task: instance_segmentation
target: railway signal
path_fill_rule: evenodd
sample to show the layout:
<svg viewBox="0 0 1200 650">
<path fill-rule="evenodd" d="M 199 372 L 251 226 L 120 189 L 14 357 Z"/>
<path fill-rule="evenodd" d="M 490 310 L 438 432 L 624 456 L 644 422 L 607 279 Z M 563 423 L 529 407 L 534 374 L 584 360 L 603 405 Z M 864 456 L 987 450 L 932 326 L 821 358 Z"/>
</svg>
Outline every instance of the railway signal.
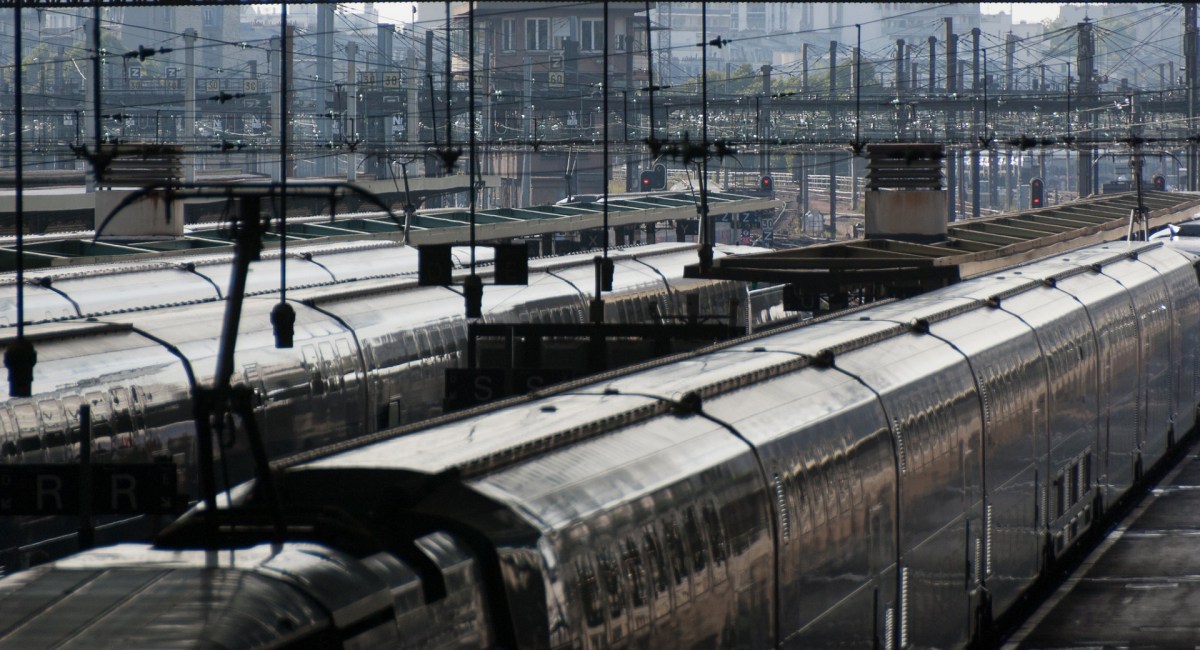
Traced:
<svg viewBox="0 0 1200 650">
<path fill-rule="evenodd" d="M 1156 191 L 1166 191 L 1165 176 L 1161 175 L 1155 175 L 1152 180 L 1153 184 L 1153 189 Z"/>
<path fill-rule="evenodd" d="M 1039 208 L 1044 207 L 1044 184 L 1041 178 L 1035 178 L 1030 181 L 1030 188 L 1031 208 Z"/>
<path fill-rule="evenodd" d="M 644 192 L 651 191 L 657 191 L 666 189 L 666 166 L 661 164 L 657 164 L 651 169 L 641 172 L 639 190 Z"/>
</svg>

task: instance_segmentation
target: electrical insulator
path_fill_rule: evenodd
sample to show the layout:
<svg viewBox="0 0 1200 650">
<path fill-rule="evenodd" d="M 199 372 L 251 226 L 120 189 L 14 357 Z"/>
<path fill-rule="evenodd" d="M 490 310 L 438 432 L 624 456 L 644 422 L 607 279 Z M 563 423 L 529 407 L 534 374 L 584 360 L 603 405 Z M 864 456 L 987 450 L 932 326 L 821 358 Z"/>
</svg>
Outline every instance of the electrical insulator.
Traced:
<svg viewBox="0 0 1200 650">
<path fill-rule="evenodd" d="M 482 317 L 483 284 L 480 276 L 473 274 L 464 279 L 464 295 L 466 306 L 466 318 L 478 318 Z"/>
<path fill-rule="evenodd" d="M 270 319 L 274 329 L 275 347 L 279 349 L 293 348 L 294 334 L 294 327 L 296 316 L 294 309 L 287 302 L 281 302 L 276 305 L 271 312 Z"/>
<path fill-rule="evenodd" d="M 32 343 L 23 337 L 19 337 L 9 345 L 4 354 L 4 363 L 8 371 L 10 390 L 10 397 L 30 397 L 32 393 L 33 370 L 37 360 L 37 355 Z"/>
</svg>

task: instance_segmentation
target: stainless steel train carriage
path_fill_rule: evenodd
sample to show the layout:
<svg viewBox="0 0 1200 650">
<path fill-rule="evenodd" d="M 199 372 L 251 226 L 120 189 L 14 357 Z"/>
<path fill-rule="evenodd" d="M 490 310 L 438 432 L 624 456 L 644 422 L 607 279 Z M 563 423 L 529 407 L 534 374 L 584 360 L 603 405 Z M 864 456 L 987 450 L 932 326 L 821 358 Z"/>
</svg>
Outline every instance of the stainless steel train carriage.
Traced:
<svg viewBox="0 0 1200 650">
<path fill-rule="evenodd" d="M 237 566 L 274 581 L 275 590 L 303 580 L 305 594 L 328 605 L 316 621 L 288 625 L 264 599 L 247 597 L 237 613 L 267 631 L 236 645 L 300 644 L 335 638 L 349 647 L 690 648 L 945 648 L 969 645 L 1003 614 L 1196 422 L 1200 294 L 1193 257 L 1148 242 L 1092 247 L 955 285 L 915 299 L 874 307 L 633 371 L 604 376 L 538 397 L 292 458 L 278 465 L 276 503 L 253 483 L 237 491 L 209 529 L 204 510 L 193 511 L 150 545 L 95 552 L 0 580 L 0 613 L 2 647 L 66 644 L 93 629 L 120 630 L 114 621 L 147 620 L 139 591 L 152 569 L 206 546 L 255 549 L 293 534 L 313 545 L 304 551 L 320 558 L 350 555 L 321 579 L 273 575 L 254 549 Z M 381 555 L 409 567 L 423 597 L 383 592 L 384 571 L 351 585 L 364 563 L 382 566 Z M 86 588 L 71 588 L 63 598 L 102 615 L 67 619 L 46 595 L 93 579 L 106 581 L 89 602 Z M 172 620 L 201 640 L 221 636 L 224 619 L 189 610 Z M 443 570 L 444 559 L 424 546 L 432 533 L 450 541 L 472 581 Z M 146 637 L 119 637 L 128 648 L 158 646 L 159 618 L 151 616 Z M 177 587 L 202 595 L 208 578 L 176 570 Z M 462 589 L 473 589 L 478 607 L 468 616 Z M 265 513 L 278 506 L 288 523 L 273 525 Z M 336 603 L 362 603 L 352 616 Z"/>
<path fill-rule="evenodd" d="M 442 411 L 445 369 L 464 365 L 466 330 L 461 295 L 442 287 L 417 287 L 413 278 L 380 278 L 290 291 L 297 310 L 294 349 L 276 350 L 269 315 L 277 297 L 247 298 L 236 353 L 236 381 L 254 389 L 258 424 L 273 458 L 437 415 Z M 78 458 L 79 406 L 91 406 L 94 457 L 99 461 L 146 461 L 159 458 L 175 460 L 188 494 L 196 495 L 193 389 L 213 382 L 224 303 L 217 301 L 27 327 L 39 353 L 32 398 L 0 400 L 0 463 L 73 462 Z M 656 303 L 659 315 L 683 314 L 688 293 L 699 295 L 703 313 L 727 313 L 730 299 L 743 305 L 742 323 L 753 316 L 744 307 L 752 301 L 745 284 L 683 279 L 683 266 L 695 260 L 693 246 L 661 244 L 614 251 L 614 291 L 606 296 L 606 322 L 652 322 L 651 301 Z M 484 295 L 485 322 L 582 322 L 587 312 L 593 269 L 591 254 L 532 260 L 529 286 L 489 286 Z M 244 439 L 224 453 L 234 482 L 249 477 L 249 458 Z M 32 533 L 0 537 L 0 549 L 27 546 L 43 536 Z M 368 254 L 360 269 L 372 268 L 378 260 Z M 728 248 L 730 252 L 751 253 L 754 249 Z M 350 264 L 340 257 L 331 267 Z"/>
</svg>

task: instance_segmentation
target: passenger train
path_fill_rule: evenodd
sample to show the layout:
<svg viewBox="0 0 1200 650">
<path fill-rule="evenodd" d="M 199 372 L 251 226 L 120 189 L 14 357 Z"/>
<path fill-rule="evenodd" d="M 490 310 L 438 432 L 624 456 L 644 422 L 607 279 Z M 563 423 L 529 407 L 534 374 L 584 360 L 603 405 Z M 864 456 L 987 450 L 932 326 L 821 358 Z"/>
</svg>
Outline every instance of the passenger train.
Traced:
<svg viewBox="0 0 1200 650">
<path fill-rule="evenodd" d="M 276 349 L 270 314 L 279 297 L 273 293 L 245 299 L 236 354 L 235 382 L 253 389 L 257 420 L 272 458 L 435 416 L 443 411 L 445 369 L 465 366 L 467 327 L 463 298 L 453 288 L 417 286 L 415 277 L 386 277 L 320 284 L 288 292 L 297 312 L 294 349 Z M 212 386 L 225 302 L 206 299 L 170 308 L 122 311 L 95 318 L 76 318 L 26 327 L 38 353 L 32 398 L 0 398 L 0 464 L 76 462 L 79 452 L 79 406 L 89 404 L 96 462 L 145 462 L 158 459 L 175 461 L 185 493 L 197 495 L 193 397 L 195 388 Z M 610 323 L 651 322 L 654 314 L 666 319 L 685 312 L 688 295 L 698 295 L 701 313 L 728 315 L 730 301 L 738 301 L 741 326 L 781 315 L 779 289 L 750 292 L 744 283 L 685 279 L 682 268 L 696 259 L 693 245 L 668 243 L 614 250 L 614 291 L 605 295 L 605 320 Z M 529 286 L 486 286 L 483 322 L 582 323 L 587 316 L 594 271 L 592 254 L 532 259 Z M 386 255 L 397 255 L 393 249 L 353 248 L 295 264 L 318 264 L 344 279 L 379 275 Z M 19 534 L 0 535 L 0 565 L 21 566 L 26 562 L 13 551 L 48 537 L 31 523 Z M 233 483 L 249 478 L 250 457 L 244 437 L 223 453 Z M 126 282 L 108 294 L 118 300 L 137 286 Z M 728 247 L 719 253 L 750 254 L 763 249 Z M 266 286 L 270 268 L 257 267 L 258 284 Z M 215 277 L 230 271 L 218 263 L 205 271 Z M 73 292 L 82 306 L 89 292 Z M 106 304 L 99 296 L 90 304 Z"/>
<path fill-rule="evenodd" d="M 0 647 L 60 647 L 88 638 L 142 647 L 651 648 L 952 648 L 983 639 L 993 620 L 1009 611 L 1195 424 L 1200 368 L 1200 289 L 1193 257 L 1151 242 L 1101 244 L 960 283 L 913 299 L 865 308 L 623 372 L 591 378 L 514 401 L 293 456 L 275 464 L 273 494 L 262 480 L 242 485 L 214 512 L 196 508 L 148 545 L 125 545 L 93 551 L 0 580 Z"/>
<path fill-rule="evenodd" d="M 187 255 L 113 261 L 96 264 L 31 269 L 27 271 L 24 292 L 25 319 L 27 323 L 55 322 L 222 300 L 228 288 L 233 265 L 233 252 L 214 253 L 198 250 Z M 385 240 L 362 240 L 331 243 L 293 243 L 285 264 L 288 290 L 378 278 L 416 276 L 418 254 L 416 248 Z M 246 286 L 246 296 L 277 294 L 280 289 L 280 250 L 263 251 L 260 260 L 251 263 Z M 15 326 L 17 321 L 15 275 L 7 274 L 0 281 L 0 328 Z M 465 268 L 469 261 L 469 248 L 454 247 L 453 262 L 457 268 Z M 480 247 L 476 249 L 476 261 L 487 265 L 493 259 L 493 248 Z"/>
</svg>

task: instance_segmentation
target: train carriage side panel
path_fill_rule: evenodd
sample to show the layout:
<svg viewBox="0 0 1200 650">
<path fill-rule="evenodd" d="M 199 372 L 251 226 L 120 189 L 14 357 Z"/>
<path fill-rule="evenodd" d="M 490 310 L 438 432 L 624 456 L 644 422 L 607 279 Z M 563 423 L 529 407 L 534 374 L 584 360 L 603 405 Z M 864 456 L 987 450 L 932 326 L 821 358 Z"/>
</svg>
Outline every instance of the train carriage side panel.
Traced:
<svg viewBox="0 0 1200 650">
<path fill-rule="evenodd" d="M 561 584 L 546 584 L 549 630 L 565 625 L 572 633 L 574 647 L 766 647 L 773 642 L 774 583 L 770 515 L 759 469 L 748 447 L 716 422 L 697 417 L 676 417 L 667 415 L 554 451 L 471 482 L 477 490 L 509 505 L 543 530 L 542 555 L 548 567 L 557 566 Z M 568 620 L 557 620 L 558 612 L 566 612 Z M 554 602 L 560 593 L 566 602 Z"/>
<path fill-rule="evenodd" d="M 352 333 L 327 315 L 300 305 L 296 310 L 294 348 L 277 349 L 269 314 L 276 304 L 275 299 L 249 299 L 244 304 L 234 362 L 234 381 L 253 390 L 259 428 L 271 458 L 358 435 L 363 416 L 365 390 L 360 359 Z M 137 322 L 140 329 L 177 347 L 190 361 L 198 384 L 211 387 L 216 369 L 220 325 L 225 305 L 215 302 L 187 310 L 173 310 L 145 314 Z M 244 436 L 238 436 L 238 457 L 246 452 Z M 249 475 L 243 459 L 236 481 Z"/>
<path fill-rule="evenodd" d="M 33 396 L 29 398 L 6 398 L 6 407 L 16 415 L 14 433 L 20 433 L 21 439 L 8 437 L 0 441 L 0 462 L 72 462 L 78 458 L 79 428 L 79 407 L 86 403 L 92 410 L 94 448 L 100 459 L 117 459 L 117 455 L 143 454 L 167 448 L 181 432 L 176 423 L 181 414 L 176 402 L 188 399 L 189 387 L 180 361 L 158 343 L 145 338 L 134 331 L 126 329 L 73 336 L 69 335 L 38 341 L 39 362 L 34 375 Z M 189 423 L 191 416 L 190 409 L 182 409 Z M 35 432 L 39 441 L 25 440 Z M 91 378 L 80 383 L 80 376 Z"/>
<path fill-rule="evenodd" d="M 1037 475 L 1046 428 L 1047 380 L 1044 362 L 1033 330 L 1011 314 L 988 306 L 930 323 L 930 333 L 951 342 L 968 360 L 979 392 L 982 412 L 984 502 L 982 549 L 975 549 L 978 579 L 986 587 L 992 610 L 1005 611 L 1038 576 L 1040 542 L 1037 521 Z"/>
<path fill-rule="evenodd" d="M 924 647 L 946 647 L 966 644 L 980 596 L 975 548 L 983 539 L 980 432 L 982 428 L 979 401 L 968 366 L 960 354 L 935 337 L 913 333 L 899 336 L 838 355 L 836 366 L 859 377 L 878 393 L 891 424 L 900 456 L 900 563 L 899 570 L 900 607 L 896 628 L 902 644 Z"/>
<path fill-rule="evenodd" d="M 1195 369 L 1199 359 L 1197 347 L 1200 342 L 1200 289 L 1195 268 L 1191 259 L 1185 254 L 1167 247 L 1139 252 L 1138 261 L 1150 266 L 1158 272 L 1166 285 L 1169 296 L 1169 309 L 1172 318 L 1171 357 L 1172 362 L 1171 381 L 1174 391 L 1172 398 L 1174 430 L 1176 441 L 1192 429 L 1196 421 L 1197 386 Z"/>
<path fill-rule="evenodd" d="M 1134 306 L 1126 290 L 1109 277 L 1093 270 L 1057 280 L 1056 288 L 1075 298 L 1085 305 L 1096 337 L 1099 365 L 1098 400 L 1100 419 L 1100 446 L 1104 454 L 1094 459 L 1101 476 L 1105 502 L 1112 502 L 1125 493 L 1133 483 L 1137 470 L 1139 432 L 1144 424 L 1139 416 L 1141 400 L 1140 344 Z M 1049 508 L 1053 517 L 1067 511 L 1071 502 L 1071 477 L 1075 463 L 1071 454 L 1056 454 L 1054 460 L 1059 462 L 1051 467 Z M 1056 540 L 1056 548 L 1065 544 Z"/>
<path fill-rule="evenodd" d="M 450 365 L 459 366 L 459 351 L 466 342 L 450 341 L 450 353 L 446 352 L 447 345 L 439 331 L 438 346 L 443 350 L 437 355 L 429 329 L 451 326 L 446 316 L 454 314 L 462 308 L 462 297 L 439 287 L 423 287 L 401 292 L 370 293 L 342 299 L 336 294 L 310 293 L 305 299 L 319 308 L 337 316 L 354 330 L 368 364 L 369 391 L 367 431 L 373 431 L 429 417 L 440 411 L 442 378 L 438 370 Z"/>
<path fill-rule="evenodd" d="M 1099 462 L 1103 457 L 1103 440 L 1100 436 L 1098 413 L 1098 354 L 1091 324 L 1084 306 L 1055 288 L 1040 286 L 1002 299 L 1000 308 L 1034 329 L 1037 347 L 1043 358 L 1042 369 L 1048 388 L 1044 429 L 1035 432 L 1037 447 L 1037 469 L 1031 503 L 1044 552 L 1039 553 L 1039 565 L 1065 551 L 1066 534 L 1072 519 L 1076 519 L 1079 530 L 1085 528 L 1097 514 L 1093 510 L 1099 490 Z M 1060 511 L 1056 484 L 1058 473 L 1072 466 L 1079 466 L 1091 479 L 1075 501 L 1064 500 Z M 1062 545 L 1056 547 L 1055 540 L 1062 540 Z"/>
<path fill-rule="evenodd" d="M 1140 398 L 1138 418 L 1140 422 L 1138 447 L 1143 465 L 1148 470 L 1166 453 L 1168 432 L 1172 422 L 1174 388 L 1170 369 L 1175 362 L 1172 356 L 1172 319 L 1169 291 L 1160 274 L 1151 267 L 1135 259 L 1124 259 L 1103 266 L 1101 272 L 1119 282 L 1128 291 L 1134 307 L 1139 338 Z M 1115 248 L 1115 245 L 1097 248 Z"/>
<path fill-rule="evenodd" d="M 809 367 L 754 385 L 753 391 L 733 391 L 707 400 L 705 411 L 732 425 L 756 445 L 768 473 L 768 497 L 776 512 L 775 542 L 779 553 L 780 640 L 785 647 L 828 647 L 839 644 L 866 647 L 885 642 L 888 609 L 896 607 L 896 472 L 890 428 L 875 395 L 855 379 L 834 368 Z"/>
</svg>

